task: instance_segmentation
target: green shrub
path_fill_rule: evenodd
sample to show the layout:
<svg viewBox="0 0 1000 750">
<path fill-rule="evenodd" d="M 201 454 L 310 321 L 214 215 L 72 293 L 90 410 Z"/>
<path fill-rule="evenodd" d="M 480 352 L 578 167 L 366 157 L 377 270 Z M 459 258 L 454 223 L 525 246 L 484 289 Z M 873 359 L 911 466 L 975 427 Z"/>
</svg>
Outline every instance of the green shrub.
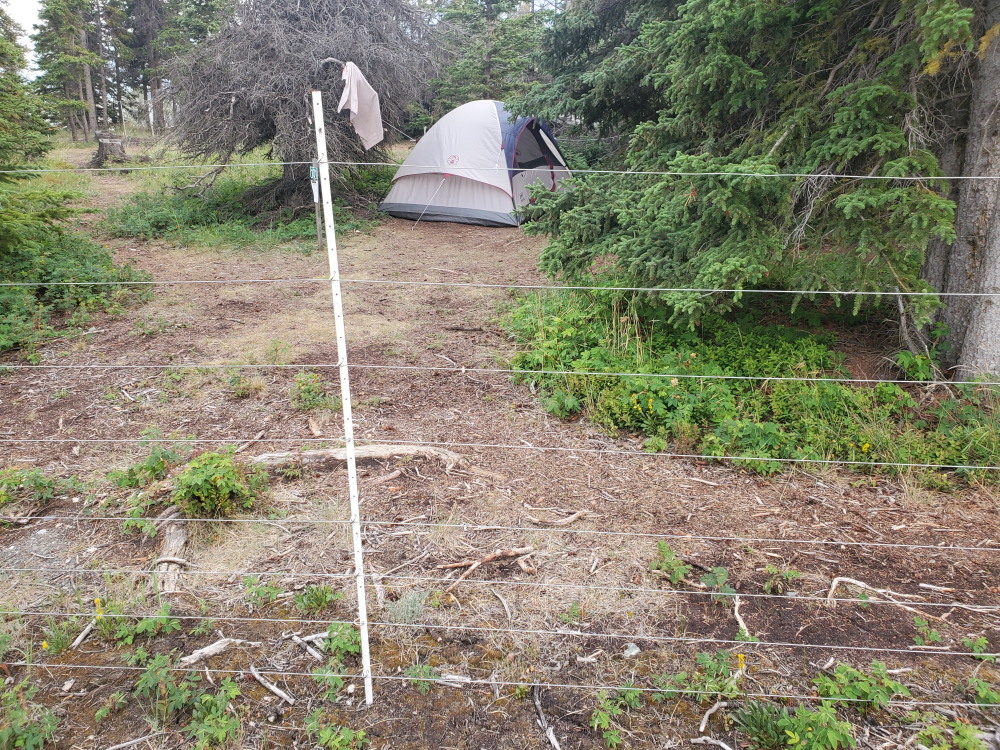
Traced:
<svg viewBox="0 0 1000 750">
<path fill-rule="evenodd" d="M 165 478 L 170 469 L 182 462 L 188 453 L 187 446 L 179 442 L 175 444 L 163 442 L 159 442 L 160 431 L 154 428 L 143 431 L 144 440 L 139 444 L 149 447 L 150 452 L 146 459 L 123 470 L 113 470 L 108 473 L 108 479 L 120 487 L 127 488 L 136 488 L 145 487 L 153 482 Z"/>
<path fill-rule="evenodd" d="M 657 546 L 657 556 L 650 564 L 650 570 L 660 572 L 666 575 L 672 584 L 677 585 L 691 572 L 692 568 L 677 557 L 669 545 L 663 541 L 658 541 Z"/>
<path fill-rule="evenodd" d="M 337 409 L 341 408 L 340 400 L 326 393 L 326 384 L 317 373 L 309 372 L 298 372 L 289 391 L 290 404 L 297 410 L 306 411 L 320 408 L 329 409 Z"/>
<path fill-rule="evenodd" d="M 839 719 L 833 706 L 823 702 L 816 710 L 801 706 L 797 707 L 794 713 L 779 717 L 777 724 L 787 737 L 786 746 L 795 750 L 836 750 L 855 746 L 856 742 L 852 733 L 852 725 L 848 722 Z"/>
<path fill-rule="evenodd" d="M 799 460 L 841 460 L 855 462 L 854 471 L 908 471 L 875 463 L 917 463 L 955 467 L 954 474 L 971 481 L 997 482 L 1000 474 L 958 467 L 1000 464 L 1000 388 L 962 384 L 944 399 L 918 401 L 900 384 L 881 383 L 873 387 L 821 381 L 783 380 L 779 378 L 832 378 L 848 376 L 832 335 L 810 333 L 786 326 L 761 324 L 759 314 L 705 317 L 695 330 L 677 328 L 655 319 L 654 309 L 638 299 L 596 292 L 590 294 L 550 293 L 523 297 L 504 318 L 521 350 L 511 361 L 518 381 L 537 384 L 544 407 L 561 418 L 580 411 L 607 430 L 645 434 L 650 449 L 719 457 L 737 457 L 734 463 L 764 474 L 779 472 L 787 463 Z M 926 470 L 919 475 L 929 484 L 947 486 L 947 475 Z M 545 375 L 538 371 L 566 371 L 569 375 Z"/>
<path fill-rule="evenodd" d="M 737 729 L 747 735 L 752 746 L 758 750 L 778 750 L 785 747 L 788 737 L 780 725 L 782 721 L 787 722 L 789 715 L 788 710 L 784 707 L 771 704 L 751 702 L 743 705 L 732 714 L 733 723 Z"/>
<path fill-rule="evenodd" d="M 0 750 L 12 750 L 16 748 L 26 750 L 36 750 L 55 738 L 59 722 L 52 711 L 34 702 L 34 698 L 39 688 L 24 680 L 9 687 L 0 687 Z"/>
<path fill-rule="evenodd" d="M 834 704 L 854 708 L 863 713 L 869 710 L 885 708 L 896 695 L 909 696 L 909 691 L 905 686 L 891 678 L 884 663 L 876 660 L 872 662 L 868 673 L 846 664 L 838 664 L 832 675 L 820 674 L 812 681 L 819 695 Z"/>
<path fill-rule="evenodd" d="M 195 518 L 202 517 L 216 518 L 226 516 L 240 509 L 249 510 L 266 488 L 267 473 L 259 468 L 238 463 L 230 453 L 204 453 L 194 459 L 174 479 L 175 490 L 171 499 L 186 516 Z"/>
</svg>

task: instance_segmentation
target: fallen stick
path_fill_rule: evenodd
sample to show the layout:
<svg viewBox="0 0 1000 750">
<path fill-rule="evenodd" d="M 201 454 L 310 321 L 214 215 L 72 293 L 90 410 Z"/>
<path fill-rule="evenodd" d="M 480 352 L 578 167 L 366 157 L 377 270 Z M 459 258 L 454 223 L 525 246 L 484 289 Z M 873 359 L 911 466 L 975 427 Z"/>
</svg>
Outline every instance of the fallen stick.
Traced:
<svg viewBox="0 0 1000 750">
<path fill-rule="evenodd" d="M 724 701 L 718 701 L 705 713 L 699 727 L 699 732 L 704 733 L 710 717 L 718 710 L 728 707 L 728 702 Z"/>
<path fill-rule="evenodd" d="M 385 483 L 397 478 L 402 474 L 402 469 L 396 469 L 396 470 L 384 476 L 374 480 L 372 480 L 371 484 L 377 485 Z"/>
<path fill-rule="evenodd" d="M 588 510 L 579 510 L 562 519 L 556 520 L 549 520 L 541 519 L 528 515 L 528 518 L 534 523 L 542 525 L 557 527 L 567 526 L 592 512 Z"/>
<path fill-rule="evenodd" d="M 290 639 L 303 648 L 315 661 L 323 661 L 323 655 L 317 650 L 307 643 L 299 636 L 293 634 Z"/>
<path fill-rule="evenodd" d="M 97 619 L 92 619 L 72 643 L 69 650 L 75 650 L 83 643 L 90 634 L 96 625 Z"/>
<path fill-rule="evenodd" d="M 191 666 L 201 661 L 224 652 L 233 646 L 244 644 L 251 646 L 258 647 L 262 646 L 262 643 L 230 638 L 222 638 L 214 643 L 193 652 L 191 654 L 180 659 L 179 664 L 183 666 Z"/>
<path fill-rule="evenodd" d="M 457 563 L 438 565 L 436 569 L 455 569 L 464 567 L 468 569 L 446 589 L 444 593 L 449 593 L 463 580 L 468 577 L 471 573 L 484 564 L 503 558 L 519 558 L 524 555 L 534 552 L 534 548 L 530 546 L 525 547 L 512 548 L 504 550 L 498 549 L 477 561 L 467 560 Z"/>
<path fill-rule="evenodd" d="M 734 616 L 740 628 L 740 632 L 751 638 L 754 637 L 739 612 L 742 602 L 738 594 L 734 598 Z M 698 731 L 704 731 L 703 727 Z"/>
<path fill-rule="evenodd" d="M 122 743 L 111 746 L 106 750 L 123 750 L 126 748 L 132 747 L 146 741 L 165 734 L 165 732 L 161 731 Z"/>
<path fill-rule="evenodd" d="M 827 597 L 827 606 L 833 607 L 837 604 L 834 600 L 834 594 L 839 584 L 845 583 L 880 594 L 885 598 L 880 600 L 891 604 L 911 613 L 915 614 L 927 619 L 950 624 L 944 618 L 930 614 L 895 600 L 891 597 L 896 596 L 913 599 L 918 599 L 922 597 L 897 592 L 887 589 L 880 589 L 855 579 L 847 577 L 835 577 Z"/>
<path fill-rule="evenodd" d="M 244 443 L 235 449 L 234 453 L 240 453 L 255 443 L 260 441 L 261 438 L 265 435 L 265 431 L 262 430 L 252 439 Z"/>
<path fill-rule="evenodd" d="M 730 746 L 723 742 L 707 736 L 703 736 L 689 740 L 691 744 L 707 744 L 716 746 L 722 748 L 722 750 L 733 750 Z"/>
<path fill-rule="evenodd" d="M 533 686 L 532 693 L 533 701 L 539 718 L 538 723 L 546 738 L 549 742 L 553 750 L 561 750 L 561 747 L 556 738 L 554 733 L 554 729 L 550 726 L 542 708 L 540 697 L 540 688 L 537 684 Z"/>
<path fill-rule="evenodd" d="M 295 705 L 295 699 L 290 695 L 263 677 L 253 664 L 250 668 L 251 675 L 256 679 L 258 683 L 278 697 L 285 701 L 290 705 Z"/>
<path fill-rule="evenodd" d="M 428 446 L 383 444 L 357 445 L 355 451 L 356 459 L 361 462 L 383 461 L 399 456 L 411 456 L 437 460 L 444 464 L 446 471 L 466 467 L 466 460 L 459 454 L 445 449 Z M 289 464 L 300 464 L 304 466 L 331 468 L 346 464 L 347 456 L 345 447 L 336 449 L 323 449 L 292 452 L 269 453 L 256 456 L 252 461 L 266 468 L 276 468 Z"/>
<path fill-rule="evenodd" d="M 692 481 L 703 484 L 716 487 L 721 487 L 721 484 L 695 477 L 685 477 L 684 479 L 687 481 Z"/>
</svg>

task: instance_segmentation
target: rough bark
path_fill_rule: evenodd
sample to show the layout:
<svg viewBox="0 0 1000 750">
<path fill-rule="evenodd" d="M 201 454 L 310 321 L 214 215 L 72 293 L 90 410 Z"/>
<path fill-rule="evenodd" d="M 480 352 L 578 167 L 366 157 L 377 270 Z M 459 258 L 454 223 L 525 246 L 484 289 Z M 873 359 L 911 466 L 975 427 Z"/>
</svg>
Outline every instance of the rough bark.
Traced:
<svg viewBox="0 0 1000 750">
<path fill-rule="evenodd" d="M 124 147 L 122 138 L 111 133 L 103 132 L 97 132 L 98 150 L 88 166 L 94 168 L 105 167 L 108 163 L 115 164 L 122 164 L 128 160 Z"/>
<path fill-rule="evenodd" d="M 96 110 L 96 102 L 94 94 L 92 71 L 90 64 L 84 63 L 83 68 L 83 76 L 84 98 L 86 105 L 86 113 L 90 131 L 96 133 L 99 128 Z M 81 29 L 80 34 L 80 41 L 82 49 L 88 50 L 88 41 L 86 29 Z"/>
<path fill-rule="evenodd" d="M 956 223 L 956 240 L 951 249 L 944 292 L 999 293 L 1000 286 L 1000 181 L 995 180 L 964 180 L 960 186 Z M 947 299 L 946 319 L 957 356 L 955 367 L 956 378 L 964 380 L 990 373 L 1000 373 L 1000 297 L 960 297 Z M 984 52 L 975 74 L 963 171 L 964 176 L 1000 176 L 1000 39 L 995 38 Z M 984 6 L 987 29 L 1000 21 L 1000 0 L 991 0 Z"/>
</svg>

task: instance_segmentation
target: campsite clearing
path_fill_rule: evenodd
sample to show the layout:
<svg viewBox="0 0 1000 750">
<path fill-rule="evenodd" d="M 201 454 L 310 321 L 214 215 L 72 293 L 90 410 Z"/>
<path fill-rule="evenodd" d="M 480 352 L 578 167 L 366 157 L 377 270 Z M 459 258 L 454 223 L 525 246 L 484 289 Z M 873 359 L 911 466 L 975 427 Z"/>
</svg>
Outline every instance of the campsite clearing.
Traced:
<svg viewBox="0 0 1000 750">
<path fill-rule="evenodd" d="M 497 323 L 511 284 L 546 283 L 534 268 L 543 241 L 513 229 L 387 219 L 371 233 L 342 237 L 341 250 L 357 437 L 380 443 L 431 443 L 462 454 L 464 466 L 410 457 L 363 464 L 361 477 L 376 704 L 364 707 L 359 680 L 334 676 L 358 671 L 349 648 L 317 678 L 318 661 L 295 639 L 325 631 L 330 621 L 354 621 L 345 473 L 336 466 L 272 471 L 267 506 L 231 521 L 188 521 L 178 595 L 157 597 L 151 572 L 163 563 L 162 536 L 122 532 L 131 491 L 107 482 L 106 474 L 144 462 L 152 447 L 135 442 L 152 427 L 160 440 L 196 436 L 199 451 L 239 445 L 241 456 L 339 445 L 339 415 L 322 396 L 336 393 L 336 350 L 326 282 L 325 256 L 282 247 L 266 251 L 115 240 L 117 256 L 147 270 L 158 281 L 213 281 L 157 287 L 154 300 L 115 315 L 95 315 L 88 329 L 42 347 L 37 369 L 9 369 L 0 378 L 0 432 L 8 441 L 1 464 L 96 483 L 93 493 L 65 491 L 50 501 L 4 506 L 22 519 L 0 530 L 0 565 L 14 571 L 0 583 L 0 601 L 12 612 L 0 626 L 35 666 L 9 670 L 41 687 L 34 700 L 57 711 L 60 747 L 104 748 L 149 735 L 152 748 L 184 743 L 176 717 L 160 726 L 155 705 L 136 685 L 151 667 L 134 652 L 186 656 L 225 637 L 243 641 L 198 665 L 202 688 L 231 676 L 241 694 L 229 704 L 239 719 L 238 747 L 312 747 L 306 716 L 322 707 L 328 724 L 364 731 L 374 748 L 549 748 L 539 714 L 563 748 L 604 748 L 607 736 L 594 714 L 612 705 L 609 728 L 629 747 L 665 747 L 706 733 L 733 742 L 722 712 L 704 714 L 718 700 L 747 701 L 746 695 L 816 696 L 813 679 L 832 659 L 865 668 L 877 658 L 896 670 L 916 701 L 967 702 L 970 677 L 997 684 L 994 665 L 971 657 L 966 639 L 1000 650 L 1000 527 L 995 490 L 971 489 L 946 495 L 918 489 L 901 480 L 797 469 L 768 480 L 729 466 L 643 454 L 639 440 L 602 433 L 584 420 L 556 421 L 509 375 L 462 368 L 503 368 L 513 349 Z M 96 632 L 75 651 L 64 647 L 97 615 L 157 620 L 127 643 L 116 628 Z M 130 177 L 111 174 L 91 177 L 94 204 L 130 193 Z M 690 674 L 687 697 L 666 696 L 669 675 Z M 722 649 L 714 683 L 695 657 Z M 660 542 L 689 570 L 671 585 L 669 560 Z M 296 701 L 292 706 L 252 677 L 253 668 Z M 876 747 L 898 730 L 871 726 L 867 742 Z M 162 510 L 175 470 L 157 488 Z M 482 563 L 462 582 L 458 563 Z M 485 560 L 496 550 L 532 550 Z M 628 689 L 648 690 L 632 702 Z"/>
</svg>

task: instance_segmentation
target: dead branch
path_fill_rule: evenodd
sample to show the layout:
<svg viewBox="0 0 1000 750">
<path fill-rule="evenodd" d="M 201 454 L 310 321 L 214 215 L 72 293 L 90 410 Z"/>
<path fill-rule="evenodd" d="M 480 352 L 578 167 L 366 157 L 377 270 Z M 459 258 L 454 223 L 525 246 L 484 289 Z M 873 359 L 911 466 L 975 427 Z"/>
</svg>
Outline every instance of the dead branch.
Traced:
<svg viewBox="0 0 1000 750">
<path fill-rule="evenodd" d="M 295 699 L 290 695 L 263 677 L 253 664 L 250 668 L 251 675 L 256 679 L 258 683 L 278 697 L 285 701 L 290 705 L 295 705 Z"/>
<path fill-rule="evenodd" d="M 467 560 L 457 563 L 438 565 L 437 569 L 448 569 L 467 568 L 467 570 L 446 589 L 444 593 L 449 593 L 463 580 L 479 567 L 490 562 L 500 559 L 519 558 L 525 555 L 531 554 L 535 549 L 531 546 L 517 548 L 499 549 L 487 555 L 479 560 Z"/>
<path fill-rule="evenodd" d="M 165 734 L 162 730 L 139 738 L 118 744 L 109 747 L 107 750 L 124 750 L 127 748 L 133 747 L 147 741 Z"/>
<path fill-rule="evenodd" d="M 255 443 L 260 441 L 261 438 L 265 435 L 265 431 L 261 430 L 263 431 L 258 432 L 253 439 L 242 444 L 233 452 L 235 453 L 240 453 Z"/>
<path fill-rule="evenodd" d="M 90 634 L 96 625 L 97 620 L 93 618 L 72 643 L 69 650 L 75 650 L 83 643 Z"/>
<path fill-rule="evenodd" d="M 705 744 L 717 746 L 723 750 L 733 750 L 730 746 L 723 742 L 707 736 L 703 736 L 689 740 L 691 744 Z"/>
<path fill-rule="evenodd" d="M 157 578 L 157 584 L 161 594 L 169 594 L 176 593 L 179 589 L 179 583 L 182 570 L 182 566 L 169 560 L 178 559 L 187 541 L 187 531 L 183 521 L 173 520 L 166 525 L 164 532 L 164 539 L 160 558 L 167 560 L 155 566 L 156 570 L 163 574 Z"/>
<path fill-rule="evenodd" d="M 752 638 L 752 634 L 741 615 L 739 610 L 742 603 L 740 596 L 736 595 L 734 598 L 734 616 L 742 633 Z M 704 731 L 703 727 L 700 731 Z"/>
<path fill-rule="evenodd" d="M 538 717 L 538 723 L 553 750 L 561 750 L 561 747 L 556 738 L 554 733 L 554 729 L 550 726 L 542 708 L 540 696 L 541 690 L 537 683 L 532 690 L 532 696 Z"/>
<path fill-rule="evenodd" d="M 214 643 L 193 652 L 191 654 L 180 659 L 180 665 L 185 666 L 191 666 L 209 658 L 223 653 L 233 646 L 245 644 L 249 646 L 258 647 L 262 646 L 262 643 L 230 638 L 222 638 Z"/>
<path fill-rule="evenodd" d="M 711 716 L 718 710 L 728 707 L 728 702 L 724 701 L 718 701 L 710 708 L 706 712 L 703 717 L 699 727 L 699 732 L 704 732 Z"/>
<path fill-rule="evenodd" d="M 881 589 L 848 577 L 835 577 L 827 597 L 827 606 L 833 607 L 837 604 L 833 597 L 837 588 L 841 583 L 852 585 L 881 595 L 884 602 L 890 603 L 904 610 L 928 619 L 949 624 L 945 619 L 925 612 L 897 601 L 892 597 L 897 597 L 913 599 L 922 599 L 918 596 L 900 593 L 887 589 Z"/>
<path fill-rule="evenodd" d="M 544 525 L 556 527 L 568 526 L 581 518 L 592 513 L 588 510 L 579 510 L 562 519 L 556 520 L 551 520 L 541 519 L 528 515 L 528 517 L 532 522 L 540 525 Z"/>
<path fill-rule="evenodd" d="M 293 633 L 291 636 L 291 640 L 304 649 L 316 661 L 323 661 L 323 654 L 307 643 L 301 638 Z"/>
</svg>

